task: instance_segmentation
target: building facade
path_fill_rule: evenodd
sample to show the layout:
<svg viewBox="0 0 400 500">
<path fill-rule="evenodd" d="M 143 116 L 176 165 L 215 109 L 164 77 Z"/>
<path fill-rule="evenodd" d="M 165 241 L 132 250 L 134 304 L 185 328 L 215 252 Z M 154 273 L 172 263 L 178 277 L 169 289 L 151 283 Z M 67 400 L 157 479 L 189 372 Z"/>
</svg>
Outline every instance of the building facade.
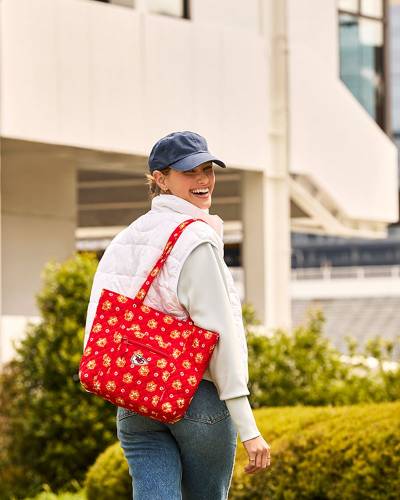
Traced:
<svg viewBox="0 0 400 500">
<path fill-rule="evenodd" d="M 388 235 L 375 239 L 292 233 L 292 317 L 294 324 L 303 323 L 306 309 L 318 307 L 323 309 L 327 321 L 325 332 L 338 347 L 344 350 L 344 338 L 351 335 L 362 345 L 377 335 L 389 341 L 395 341 L 400 328 L 400 232 L 399 220 L 388 226 Z M 347 87 L 360 104 L 392 140 L 399 150 L 400 141 L 400 0 L 385 1 L 379 0 L 369 1 L 345 0 L 338 2 L 339 20 L 340 76 Z"/>
<path fill-rule="evenodd" d="M 34 297 L 40 287 L 40 272 L 49 259 L 64 260 L 77 249 L 89 248 L 101 251 L 113 235 L 150 207 L 143 181 L 149 149 L 157 139 L 174 130 L 194 130 L 207 137 L 210 149 L 225 160 L 229 169 L 218 173 L 212 211 L 224 218 L 227 258 L 242 284 L 242 299 L 252 303 L 266 328 L 291 327 L 290 286 L 291 232 L 337 236 L 381 238 L 398 218 L 397 151 L 383 126 L 371 112 L 381 116 L 381 83 L 361 89 L 371 107 L 365 110 L 343 80 L 352 66 L 340 60 L 340 29 L 344 29 L 343 10 L 335 0 L 204 0 L 178 1 L 114 0 L 0 0 L 1 42 L 0 125 L 1 141 L 1 360 L 8 359 L 11 338 L 19 336 L 27 319 L 37 315 Z"/>
</svg>

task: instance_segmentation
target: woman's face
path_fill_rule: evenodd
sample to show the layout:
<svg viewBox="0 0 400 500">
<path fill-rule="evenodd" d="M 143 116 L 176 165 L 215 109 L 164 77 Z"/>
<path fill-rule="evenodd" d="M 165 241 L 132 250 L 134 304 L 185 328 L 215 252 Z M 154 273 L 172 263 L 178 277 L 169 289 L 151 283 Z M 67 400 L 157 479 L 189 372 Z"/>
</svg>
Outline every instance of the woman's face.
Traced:
<svg viewBox="0 0 400 500">
<path fill-rule="evenodd" d="M 175 170 L 172 167 L 168 175 L 164 175 L 159 170 L 152 173 L 157 182 L 163 190 L 169 189 L 170 194 L 178 196 L 202 209 L 208 209 L 211 205 L 211 198 L 215 183 L 215 176 L 213 163 L 210 161 L 202 164 L 191 170 L 183 172 Z"/>
</svg>

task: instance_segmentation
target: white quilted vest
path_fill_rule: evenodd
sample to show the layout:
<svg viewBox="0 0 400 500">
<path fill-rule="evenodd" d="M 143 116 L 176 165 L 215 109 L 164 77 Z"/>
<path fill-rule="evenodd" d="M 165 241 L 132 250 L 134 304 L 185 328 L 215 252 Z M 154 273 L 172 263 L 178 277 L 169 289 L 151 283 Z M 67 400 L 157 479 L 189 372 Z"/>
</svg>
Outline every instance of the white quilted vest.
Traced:
<svg viewBox="0 0 400 500">
<path fill-rule="evenodd" d="M 191 251 L 203 242 L 208 242 L 218 249 L 219 254 L 223 260 L 222 220 L 218 216 L 209 214 L 187 201 L 177 196 L 165 194 L 156 196 L 152 201 L 151 210 L 136 220 L 114 237 L 100 260 L 93 282 L 87 314 L 84 345 L 86 345 L 102 288 L 108 289 L 133 298 L 138 291 L 161 254 L 166 243 L 173 230 L 182 222 L 189 218 L 200 218 L 208 222 L 197 221 L 191 224 L 184 230 L 167 259 L 160 273 L 153 283 L 144 301 L 149 306 L 180 318 L 188 318 L 187 310 L 180 305 L 177 293 L 178 281 L 183 264 Z M 236 334 L 240 337 L 243 353 L 243 362 L 247 365 L 247 345 L 243 325 L 240 299 L 228 267 L 224 264 L 225 280 L 228 287 L 230 302 L 237 327 Z M 207 369 L 204 378 L 210 379 Z"/>
</svg>

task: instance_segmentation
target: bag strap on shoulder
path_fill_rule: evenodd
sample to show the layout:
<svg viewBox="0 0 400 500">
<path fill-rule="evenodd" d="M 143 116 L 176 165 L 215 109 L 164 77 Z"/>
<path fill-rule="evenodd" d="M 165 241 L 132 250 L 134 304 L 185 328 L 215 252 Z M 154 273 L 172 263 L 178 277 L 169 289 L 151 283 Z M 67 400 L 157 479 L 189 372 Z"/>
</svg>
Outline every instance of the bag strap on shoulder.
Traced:
<svg viewBox="0 0 400 500">
<path fill-rule="evenodd" d="M 148 292 L 154 280 L 159 274 L 167 259 L 178 239 L 186 227 L 192 223 L 196 221 L 200 221 L 208 223 L 202 219 L 188 219 L 183 222 L 177 226 L 171 234 L 167 242 L 161 255 L 140 288 L 136 295 L 135 299 L 140 303 L 142 303 Z"/>
</svg>

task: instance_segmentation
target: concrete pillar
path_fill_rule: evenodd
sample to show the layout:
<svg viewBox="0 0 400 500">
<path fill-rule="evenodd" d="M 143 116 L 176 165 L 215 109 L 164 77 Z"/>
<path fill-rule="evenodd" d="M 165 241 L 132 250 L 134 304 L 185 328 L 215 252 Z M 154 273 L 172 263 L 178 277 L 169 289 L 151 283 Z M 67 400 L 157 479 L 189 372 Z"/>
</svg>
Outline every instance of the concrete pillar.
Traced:
<svg viewBox="0 0 400 500">
<path fill-rule="evenodd" d="M 288 90 L 286 15 L 286 0 L 264 0 L 260 5 L 260 28 L 267 41 L 268 57 L 265 63 L 269 66 L 270 83 L 268 100 L 270 107 L 265 112 L 269 113 L 270 133 L 266 138 L 270 152 L 271 163 L 265 166 L 265 172 L 245 172 L 243 176 L 242 193 L 242 202 L 244 234 L 243 243 L 243 254 L 245 273 L 245 288 L 246 300 L 254 305 L 259 318 L 268 329 L 283 328 L 287 329 L 291 328 L 290 307 L 290 202 L 288 184 Z"/>
<path fill-rule="evenodd" d="M 68 158 L 53 151 L 51 154 L 38 151 L 30 151 L 25 142 L 12 141 L 12 145 L 2 149 L 2 179 L 1 244 L 2 266 L 1 286 L 2 292 L 2 329 L 0 333 L 3 350 L 1 361 L 9 357 L 11 336 L 17 335 L 24 318 L 38 315 L 35 296 L 42 286 L 41 273 L 45 264 L 51 260 L 62 261 L 74 253 L 75 246 L 76 208 L 76 174 L 75 167 Z"/>
<path fill-rule="evenodd" d="M 266 238 L 265 236 L 266 226 L 264 206 L 264 174 L 259 172 L 242 172 L 241 195 L 242 219 L 243 224 L 242 255 L 242 265 L 244 269 L 244 279 L 245 301 L 254 306 L 258 319 L 265 324 L 268 316 L 266 298 L 267 294 L 266 285 Z"/>
<path fill-rule="evenodd" d="M 258 317 L 268 330 L 279 328 L 289 329 L 291 325 L 290 310 L 290 220 L 288 186 L 284 179 L 272 177 L 265 173 L 255 172 L 244 172 L 242 186 L 242 199 L 243 241 L 242 245 L 243 261 L 243 266 L 245 270 L 245 300 L 254 306 Z"/>
<path fill-rule="evenodd" d="M 1 155 L 2 147 L 2 140 L 0 136 L 0 365 L 3 358 L 3 354 L 2 331 L 2 293 L 3 285 L 2 287 L 3 282 L 2 273 L 3 260 L 2 253 L 2 208 L 3 204 L 2 195 L 3 178 L 2 161 Z"/>
</svg>

